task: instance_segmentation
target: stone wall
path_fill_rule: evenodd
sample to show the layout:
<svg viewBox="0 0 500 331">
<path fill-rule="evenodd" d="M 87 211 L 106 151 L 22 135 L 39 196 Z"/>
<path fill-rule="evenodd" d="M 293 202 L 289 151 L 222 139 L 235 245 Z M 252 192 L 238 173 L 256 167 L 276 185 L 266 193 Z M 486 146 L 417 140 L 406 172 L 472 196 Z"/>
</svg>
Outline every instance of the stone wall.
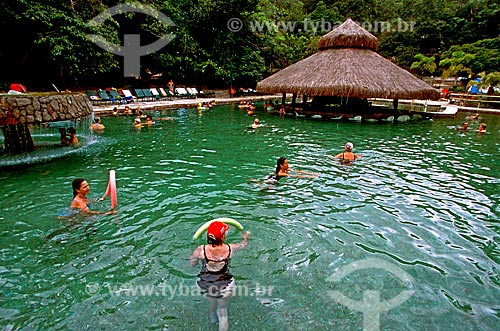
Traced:
<svg viewBox="0 0 500 331">
<path fill-rule="evenodd" d="M 70 120 L 88 116 L 92 113 L 93 109 L 87 95 L 80 93 L 31 93 L 14 95 L 0 94 L 0 126 L 11 124 L 31 124 L 44 123 L 58 121 Z"/>
</svg>

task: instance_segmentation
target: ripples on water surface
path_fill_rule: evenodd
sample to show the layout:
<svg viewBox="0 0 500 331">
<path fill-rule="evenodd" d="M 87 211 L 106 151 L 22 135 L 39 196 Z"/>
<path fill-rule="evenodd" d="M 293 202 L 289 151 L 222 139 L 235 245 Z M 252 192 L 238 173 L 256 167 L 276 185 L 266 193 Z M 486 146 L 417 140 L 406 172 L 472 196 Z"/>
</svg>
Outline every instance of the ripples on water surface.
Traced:
<svg viewBox="0 0 500 331">
<path fill-rule="evenodd" d="M 500 330 L 499 141 L 499 117 L 483 116 L 491 133 L 479 136 L 473 132 L 462 134 L 453 129 L 463 118 L 390 124 L 366 124 L 285 119 L 257 113 L 266 126 L 253 130 L 246 128 L 253 120 L 236 107 L 222 106 L 200 113 L 193 110 L 165 111 L 154 116 L 174 116 L 176 121 L 162 121 L 151 127 L 134 132 L 131 118 L 103 118 L 106 129 L 89 148 L 50 163 L 0 172 L 2 187 L 1 211 L 0 329 L 29 330 L 214 330 L 208 323 L 207 302 L 198 296 L 188 295 L 199 269 L 189 267 L 187 258 L 201 241 L 190 241 L 197 226 L 210 219 L 223 216 L 239 219 L 252 234 L 249 248 L 237 254 L 231 265 L 238 284 L 246 286 L 248 294 L 234 297 L 229 307 L 230 330 L 362 330 L 364 314 L 339 303 L 337 293 L 361 302 L 366 290 L 376 291 L 384 302 L 407 290 L 415 293 L 406 301 L 380 314 L 380 330 Z M 71 201 L 71 181 L 78 176 L 89 180 L 93 197 L 99 197 L 106 188 L 109 168 L 117 171 L 119 205 L 118 214 L 61 220 L 56 217 Z M 293 168 L 321 173 L 318 179 L 284 179 L 277 185 L 257 183 L 273 171 L 277 157 L 286 156 Z M 324 156 L 339 153 L 348 140 L 364 158 L 352 166 L 343 166 Z M 355 271 L 344 277 L 334 278 L 346 267 L 372 260 L 371 268 Z M 152 295 L 131 294 L 133 284 L 152 286 Z M 401 280 L 383 266 L 386 262 L 410 278 Z M 109 206 L 109 200 L 91 207 L 103 210 Z M 228 240 L 238 241 L 240 236 L 232 229 Z M 168 289 L 177 290 L 172 298 Z"/>
</svg>

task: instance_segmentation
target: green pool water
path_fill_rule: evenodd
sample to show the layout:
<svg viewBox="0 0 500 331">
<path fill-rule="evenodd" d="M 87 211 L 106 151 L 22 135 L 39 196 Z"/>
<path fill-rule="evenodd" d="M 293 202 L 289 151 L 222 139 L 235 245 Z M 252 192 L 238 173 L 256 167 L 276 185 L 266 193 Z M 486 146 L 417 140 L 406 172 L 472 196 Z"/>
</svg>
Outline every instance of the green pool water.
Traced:
<svg viewBox="0 0 500 331">
<path fill-rule="evenodd" d="M 0 330 L 217 330 L 208 320 L 208 303 L 196 293 L 195 280 L 200 267 L 190 268 L 188 257 L 203 240 L 192 241 L 192 235 L 201 224 L 216 217 L 233 217 L 252 233 L 249 248 L 236 254 L 230 265 L 240 291 L 229 303 L 230 330 L 500 330 L 500 163 L 499 116 L 482 115 L 490 133 L 479 135 L 473 131 L 462 133 L 455 129 L 465 118 L 413 121 L 402 123 L 359 123 L 281 118 L 256 110 L 264 126 L 254 130 L 248 128 L 254 119 L 235 106 L 218 106 L 201 113 L 193 109 L 169 110 L 153 113 L 153 117 L 174 117 L 174 121 L 157 121 L 155 125 L 134 131 L 131 117 L 102 118 L 106 131 L 91 138 L 92 144 L 47 163 L 1 170 L 0 229 Z M 72 198 L 71 181 L 78 176 L 88 179 L 93 199 L 105 193 L 109 169 L 116 170 L 118 193 L 118 214 L 60 219 Z M 318 178 L 285 178 L 277 185 L 260 182 L 273 171 L 279 156 L 288 157 L 291 168 L 320 173 Z M 325 156 L 340 153 L 348 140 L 354 143 L 355 152 L 364 156 L 352 166 L 342 165 Z M 107 210 L 110 200 L 91 205 L 93 210 Z M 237 242 L 241 235 L 232 227 L 227 240 Z M 475 130 L 479 123 L 472 122 L 469 126 Z"/>
</svg>

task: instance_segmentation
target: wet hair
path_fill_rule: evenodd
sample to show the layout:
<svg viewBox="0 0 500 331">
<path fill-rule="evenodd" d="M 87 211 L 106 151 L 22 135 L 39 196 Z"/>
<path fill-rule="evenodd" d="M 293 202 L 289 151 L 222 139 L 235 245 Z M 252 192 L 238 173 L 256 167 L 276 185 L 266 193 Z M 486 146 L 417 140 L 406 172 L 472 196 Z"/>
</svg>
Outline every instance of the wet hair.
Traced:
<svg viewBox="0 0 500 331">
<path fill-rule="evenodd" d="M 68 133 L 75 134 L 76 132 L 75 128 L 73 127 L 71 127 L 68 129 Z"/>
<path fill-rule="evenodd" d="M 281 157 L 277 160 L 276 171 L 275 169 L 275 174 L 278 175 L 281 169 L 281 167 L 284 163 L 286 159 L 285 157 Z"/>
<path fill-rule="evenodd" d="M 82 182 L 86 181 L 85 180 L 84 178 L 75 178 L 77 179 L 73 180 L 72 185 L 73 193 L 73 197 L 74 197 L 78 194 L 77 190 L 79 190 L 81 186 Z"/>
<path fill-rule="evenodd" d="M 223 244 L 224 242 L 223 238 L 216 239 L 213 235 L 207 235 L 207 243 L 211 245 L 213 246 L 211 247 L 219 246 Z"/>
</svg>

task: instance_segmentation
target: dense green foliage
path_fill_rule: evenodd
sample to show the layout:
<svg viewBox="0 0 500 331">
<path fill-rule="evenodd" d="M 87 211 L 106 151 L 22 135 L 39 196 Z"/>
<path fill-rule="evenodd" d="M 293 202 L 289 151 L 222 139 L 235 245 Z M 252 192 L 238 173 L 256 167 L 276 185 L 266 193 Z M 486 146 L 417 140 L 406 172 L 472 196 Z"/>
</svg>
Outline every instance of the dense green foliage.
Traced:
<svg viewBox="0 0 500 331">
<path fill-rule="evenodd" d="M 50 89 L 52 82 L 62 88 L 72 88 L 93 86 L 163 84 L 171 78 L 178 83 L 212 87 L 227 87 L 231 84 L 250 86 L 273 72 L 300 60 L 315 52 L 319 38 L 347 18 L 351 18 L 378 37 L 380 54 L 419 75 L 429 74 L 450 76 L 471 75 L 500 71 L 500 5 L 497 0 L 343 0 L 223 0 L 179 0 L 173 1 L 145 0 L 140 2 L 157 10 L 169 17 L 175 25 L 169 26 L 144 13 L 123 13 L 113 16 L 100 25 L 89 25 L 90 20 L 120 2 L 103 0 L 18 0 L 5 3 L 0 15 L 4 38 L 0 54 L 2 76 L 0 90 L 13 81 L 22 82 L 32 89 Z M 149 44 L 168 33 L 176 36 L 171 43 L 153 54 L 141 57 L 141 79 L 123 78 L 123 57 L 107 52 L 90 41 L 87 34 L 97 34 L 118 45 L 123 44 L 124 34 L 139 34 L 142 46 Z M 241 22 L 241 26 L 228 23 Z"/>
</svg>

